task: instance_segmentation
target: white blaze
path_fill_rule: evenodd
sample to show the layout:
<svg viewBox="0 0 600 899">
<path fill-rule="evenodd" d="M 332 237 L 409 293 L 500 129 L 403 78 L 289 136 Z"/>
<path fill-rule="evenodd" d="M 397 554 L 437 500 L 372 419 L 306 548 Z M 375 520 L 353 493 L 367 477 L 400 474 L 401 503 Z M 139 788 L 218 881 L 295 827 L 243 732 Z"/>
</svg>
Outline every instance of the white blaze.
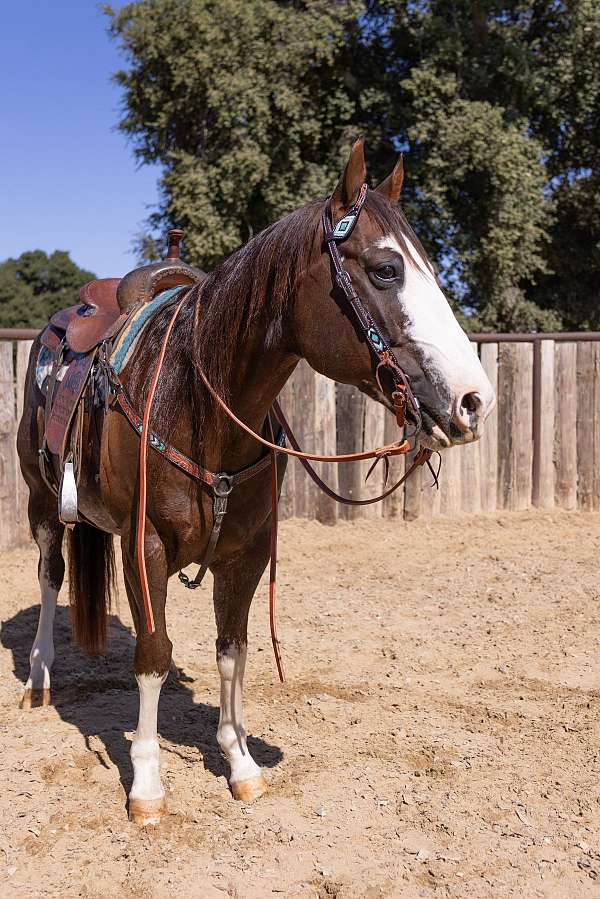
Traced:
<svg viewBox="0 0 600 899">
<path fill-rule="evenodd" d="M 433 273 L 423 260 L 408 238 L 406 242 L 411 258 L 406 260 L 404 285 L 398 292 L 398 301 L 408 320 L 406 334 L 409 340 L 419 346 L 429 375 L 434 382 L 444 386 L 451 396 L 454 405 L 458 404 L 466 393 L 478 393 L 481 397 L 484 410 L 489 411 L 494 404 L 494 392 L 475 351 L 456 319 L 446 298 L 438 285 Z M 403 250 L 394 236 L 389 235 L 376 241 L 379 248 L 390 248 L 404 257 Z"/>
</svg>

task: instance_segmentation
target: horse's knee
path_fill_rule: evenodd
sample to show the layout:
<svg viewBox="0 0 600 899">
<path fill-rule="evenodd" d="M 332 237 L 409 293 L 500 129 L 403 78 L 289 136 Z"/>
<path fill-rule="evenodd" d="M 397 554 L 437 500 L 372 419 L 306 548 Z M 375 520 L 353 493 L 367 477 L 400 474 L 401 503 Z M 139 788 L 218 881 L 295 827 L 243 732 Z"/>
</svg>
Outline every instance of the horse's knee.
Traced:
<svg viewBox="0 0 600 899">
<path fill-rule="evenodd" d="M 163 675 L 169 670 L 172 654 L 172 644 L 165 632 L 157 631 L 153 634 L 145 634 L 138 637 L 134 657 L 134 671 L 137 676 L 152 674 Z"/>
</svg>

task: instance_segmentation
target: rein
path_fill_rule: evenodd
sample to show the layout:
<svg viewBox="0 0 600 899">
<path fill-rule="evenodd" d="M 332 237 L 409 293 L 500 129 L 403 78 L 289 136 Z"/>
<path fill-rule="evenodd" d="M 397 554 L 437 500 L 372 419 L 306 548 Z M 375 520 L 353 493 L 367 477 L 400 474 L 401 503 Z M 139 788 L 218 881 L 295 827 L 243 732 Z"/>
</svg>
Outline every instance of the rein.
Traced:
<svg viewBox="0 0 600 899">
<path fill-rule="evenodd" d="M 407 439 L 372 450 L 338 455 L 319 455 L 302 451 L 277 400 L 273 404 L 272 409 L 292 447 L 288 448 L 275 440 L 271 418 L 267 416 L 270 440 L 260 435 L 238 417 L 210 383 L 201 365 L 196 362 L 196 369 L 210 395 L 235 425 L 269 450 L 270 454 L 246 469 L 232 474 L 209 472 L 150 432 L 149 424 L 151 411 L 170 335 L 189 291 L 185 290 L 174 311 L 164 336 L 156 368 L 147 397 L 142 420 L 137 416 L 127 399 L 124 389 L 114 371 L 115 402 L 141 437 L 139 456 L 140 483 L 137 522 L 137 546 L 138 566 L 148 634 L 153 634 L 155 629 L 145 559 L 145 529 L 147 498 L 147 479 L 146 460 L 148 443 L 184 472 L 208 486 L 213 495 L 213 527 L 199 570 L 192 580 L 181 570 L 178 577 L 186 587 L 193 589 L 199 586 L 212 560 L 218 541 L 230 494 L 234 485 L 262 471 L 270 460 L 272 497 L 269 593 L 269 612 L 272 643 L 280 680 L 284 682 L 284 672 L 276 626 L 275 607 L 279 487 L 277 469 L 277 453 L 298 458 L 310 477 L 325 494 L 336 501 L 350 505 L 368 505 L 382 500 L 399 488 L 419 466 L 426 464 L 430 467 L 431 450 L 424 448 L 419 449 L 404 476 L 378 496 L 362 500 L 342 496 L 333 491 L 320 477 L 309 462 L 338 462 L 374 460 L 366 478 L 382 458 L 386 466 L 386 482 L 390 456 L 405 455 L 412 449 Z M 333 227 L 330 198 L 323 211 L 323 238 L 334 270 L 334 285 L 340 289 L 355 320 L 375 358 L 377 381 L 381 389 L 380 372 L 387 371 L 393 382 L 392 400 L 398 426 L 404 427 L 407 409 L 416 425 L 412 437 L 416 437 L 422 426 L 419 403 L 412 390 L 409 378 L 354 289 L 350 276 L 344 267 L 338 244 L 348 237 L 356 224 L 367 195 L 367 185 L 363 184 L 357 200 L 350 211 Z"/>
</svg>

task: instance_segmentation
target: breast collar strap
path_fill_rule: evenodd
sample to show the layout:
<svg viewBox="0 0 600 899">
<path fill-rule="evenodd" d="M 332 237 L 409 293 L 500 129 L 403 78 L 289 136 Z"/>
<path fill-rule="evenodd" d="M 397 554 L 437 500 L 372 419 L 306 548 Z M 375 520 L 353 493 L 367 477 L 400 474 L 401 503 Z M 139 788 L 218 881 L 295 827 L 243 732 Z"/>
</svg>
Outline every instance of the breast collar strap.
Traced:
<svg viewBox="0 0 600 899">
<path fill-rule="evenodd" d="M 356 225 L 367 196 L 367 185 L 363 184 L 357 200 L 346 215 L 334 227 L 331 208 L 331 198 L 327 201 L 323 213 L 323 238 L 328 250 L 334 271 L 334 282 L 343 295 L 349 308 L 377 362 L 376 373 L 377 382 L 382 392 L 381 373 L 387 370 L 391 376 L 393 383 L 392 400 L 399 428 L 404 426 L 408 408 L 414 420 L 415 428 L 412 436 L 416 436 L 421 428 L 421 417 L 419 403 L 411 388 L 410 379 L 403 370 L 391 347 L 384 339 L 378 327 L 355 290 L 349 274 L 344 266 L 338 245 L 348 238 Z"/>
</svg>

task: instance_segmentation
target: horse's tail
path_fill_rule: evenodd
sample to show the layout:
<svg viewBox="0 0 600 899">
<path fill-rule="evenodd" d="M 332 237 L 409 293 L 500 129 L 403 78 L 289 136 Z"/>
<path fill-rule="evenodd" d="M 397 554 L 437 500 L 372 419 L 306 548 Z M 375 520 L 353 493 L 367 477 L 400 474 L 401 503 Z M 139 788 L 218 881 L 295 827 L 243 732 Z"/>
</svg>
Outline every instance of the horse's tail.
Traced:
<svg viewBox="0 0 600 899">
<path fill-rule="evenodd" d="M 103 653 L 106 643 L 107 618 L 113 592 L 115 588 L 115 562 L 112 536 L 86 523 L 78 523 L 69 532 L 69 588 L 73 634 L 76 641 L 92 655 Z"/>
</svg>

